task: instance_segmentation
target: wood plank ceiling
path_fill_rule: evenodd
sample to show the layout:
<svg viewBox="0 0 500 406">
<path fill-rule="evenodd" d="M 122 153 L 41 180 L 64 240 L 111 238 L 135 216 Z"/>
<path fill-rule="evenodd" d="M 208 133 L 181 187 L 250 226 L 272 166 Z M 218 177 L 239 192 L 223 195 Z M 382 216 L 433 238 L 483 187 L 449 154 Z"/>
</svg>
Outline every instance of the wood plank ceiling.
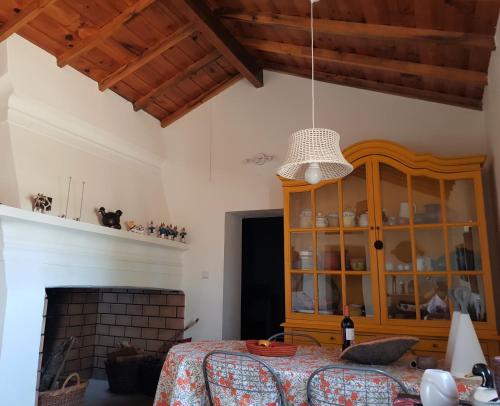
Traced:
<svg viewBox="0 0 500 406">
<path fill-rule="evenodd" d="M 112 90 L 131 102 L 135 110 L 143 110 L 160 120 L 162 126 L 168 125 L 242 78 L 246 79 L 257 88 L 263 85 L 262 68 L 310 78 L 309 0 L 1 0 L 0 5 L 0 42 L 15 32 L 55 56 L 60 67 L 69 65 L 96 81 L 101 91 Z M 494 37 L 498 18 L 500 0 L 323 0 L 315 5 L 316 77 L 322 81 L 477 109 L 481 108 L 491 52 L 495 49 Z"/>
</svg>

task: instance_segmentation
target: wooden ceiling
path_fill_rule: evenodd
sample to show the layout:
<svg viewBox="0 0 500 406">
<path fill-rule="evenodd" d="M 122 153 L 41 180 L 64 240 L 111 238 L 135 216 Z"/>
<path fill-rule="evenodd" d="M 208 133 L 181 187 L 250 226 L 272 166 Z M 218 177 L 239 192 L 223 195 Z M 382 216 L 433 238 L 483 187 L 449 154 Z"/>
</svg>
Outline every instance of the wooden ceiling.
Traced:
<svg viewBox="0 0 500 406">
<path fill-rule="evenodd" d="M 15 32 L 55 56 L 60 67 L 69 65 L 96 81 L 101 91 L 112 90 L 131 102 L 135 110 L 144 110 L 161 121 L 162 126 L 168 125 L 242 78 L 259 87 L 263 85 L 262 68 L 310 78 L 309 0 L 0 0 L 0 42 Z M 323 0 L 315 4 L 315 36 L 316 78 L 322 81 L 477 109 L 481 108 L 491 52 L 495 49 L 494 37 L 498 18 L 500 0 Z"/>
</svg>

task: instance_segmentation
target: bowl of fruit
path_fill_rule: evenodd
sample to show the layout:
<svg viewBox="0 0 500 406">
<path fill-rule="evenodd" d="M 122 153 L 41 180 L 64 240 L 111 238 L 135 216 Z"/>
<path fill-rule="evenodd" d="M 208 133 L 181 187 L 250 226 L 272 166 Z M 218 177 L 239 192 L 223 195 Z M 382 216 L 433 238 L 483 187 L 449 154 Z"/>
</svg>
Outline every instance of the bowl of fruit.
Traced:
<svg viewBox="0 0 500 406">
<path fill-rule="evenodd" d="M 247 340 L 246 343 L 247 350 L 252 354 L 261 356 L 274 357 L 284 357 L 295 356 L 297 349 L 297 345 L 280 342 L 276 341 L 262 340 Z"/>
</svg>

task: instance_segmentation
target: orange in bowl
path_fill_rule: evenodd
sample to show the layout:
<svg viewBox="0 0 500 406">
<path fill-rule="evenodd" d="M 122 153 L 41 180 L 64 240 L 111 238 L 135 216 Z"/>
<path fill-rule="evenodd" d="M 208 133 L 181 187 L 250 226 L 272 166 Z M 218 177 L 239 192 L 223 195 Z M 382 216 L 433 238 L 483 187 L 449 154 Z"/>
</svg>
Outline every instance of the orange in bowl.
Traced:
<svg viewBox="0 0 500 406">
<path fill-rule="evenodd" d="M 252 354 L 261 356 L 276 357 L 282 357 L 295 356 L 297 349 L 297 345 L 282 343 L 283 342 L 268 341 L 269 345 L 267 346 L 262 345 L 262 342 L 268 340 L 247 340 L 246 343 L 247 350 Z M 259 342 L 261 343 L 259 346 Z"/>
</svg>

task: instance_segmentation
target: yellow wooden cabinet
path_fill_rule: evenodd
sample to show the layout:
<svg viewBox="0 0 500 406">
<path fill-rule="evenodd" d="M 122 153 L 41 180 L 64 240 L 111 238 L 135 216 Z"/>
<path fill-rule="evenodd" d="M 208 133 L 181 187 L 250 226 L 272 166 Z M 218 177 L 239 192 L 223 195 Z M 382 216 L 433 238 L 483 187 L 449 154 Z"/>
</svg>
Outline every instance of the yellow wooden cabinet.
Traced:
<svg viewBox="0 0 500 406">
<path fill-rule="evenodd" d="M 470 301 L 469 310 L 485 352 L 489 356 L 498 354 L 498 341 L 488 254 L 488 247 L 481 175 L 480 170 L 485 158 L 481 156 L 442 158 L 426 154 L 416 154 L 394 143 L 383 141 L 368 141 L 353 145 L 344 151 L 345 158 L 354 165 L 354 172 L 340 181 L 325 181 L 315 185 L 283 179 L 284 203 L 286 320 L 283 325 L 287 331 L 306 332 L 316 336 L 323 344 L 340 345 L 340 324 L 343 306 L 348 305 L 356 328 L 357 342 L 379 336 L 410 334 L 421 337 L 416 352 L 441 354 L 445 351 L 450 322 L 451 304 L 448 298 L 448 288 L 468 285 L 473 293 Z"/>
</svg>

